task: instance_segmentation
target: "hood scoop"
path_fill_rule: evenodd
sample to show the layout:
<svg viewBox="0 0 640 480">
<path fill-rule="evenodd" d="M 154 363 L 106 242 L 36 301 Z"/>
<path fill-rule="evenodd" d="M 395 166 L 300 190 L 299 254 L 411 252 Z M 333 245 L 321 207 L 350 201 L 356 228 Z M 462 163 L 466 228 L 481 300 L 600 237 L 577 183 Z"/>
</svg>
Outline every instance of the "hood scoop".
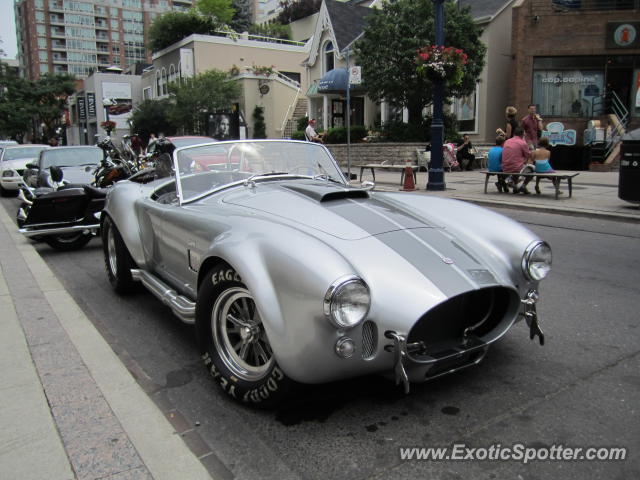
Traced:
<svg viewBox="0 0 640 480">
<path fill-rule="evenodd" d="M 302 184 L 304 185 L 286 185 L 282 187 L 291 191 L 304 195 L 313 200 L 322 203 L 345 199 L 358 199 L 369 198 L 369 194 L 367 190 L 346 188 L 333 185 Z"/>
</svg>

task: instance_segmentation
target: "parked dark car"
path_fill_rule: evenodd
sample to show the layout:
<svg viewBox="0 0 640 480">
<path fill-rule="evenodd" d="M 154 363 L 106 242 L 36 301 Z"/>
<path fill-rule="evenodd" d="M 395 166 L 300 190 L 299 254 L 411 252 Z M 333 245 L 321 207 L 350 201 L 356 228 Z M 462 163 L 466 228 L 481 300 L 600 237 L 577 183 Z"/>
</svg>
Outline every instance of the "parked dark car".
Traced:
<svg viewBox="0 0 640 480">
<path fill-rule="evenodd" d="M 103 157 L 103 152 L 100 148 L 92 146 L 70 146 L 48 149 L 41 152 L 37 164 L 28 164 L 23 176 L 24 181 L 27 186 L 37 188 L 48 187 L 53 189 L 54 185 L 51 175 L 51 167 L 58 167 L 62 170 L 64 182 L 74 184 L 88 184 L 93 182 L 96 169 Z"/>
</svg>

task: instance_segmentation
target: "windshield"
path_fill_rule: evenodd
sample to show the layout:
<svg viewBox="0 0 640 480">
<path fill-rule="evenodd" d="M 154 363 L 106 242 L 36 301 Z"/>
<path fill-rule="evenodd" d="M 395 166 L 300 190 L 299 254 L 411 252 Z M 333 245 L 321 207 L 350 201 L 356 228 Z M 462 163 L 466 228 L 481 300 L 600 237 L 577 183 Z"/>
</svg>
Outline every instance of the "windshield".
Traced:
<svg viewBox="0 0 640 480">
<path fill-rule="evenodd" d="M 186 137 L 182 138 L 178 137 L 174 137 L 170 139 L 174 146 L 177 148 L 194 145 L 213 142 L 215 139 L 208 137 Z"/>
<path fill-rule="evenodd" d="M 30 158 L 37 158 L 42 150 L 48 148 L 47 146 L 35 146 L 31 147 L 6 148 L 3 156 L 3 160 L 12 160 Z"/>
<path fill-rule="evenodd" d="M 97 165 L 103 159 L 103 153 L 101 149 L 97 148 L 90 148 L 85 147 L 81 148 L 65 148 L 48 150 L 42 153 L 41 162 L 41 168 L 44 169 L 54 166 L 65 167 L 87 165 Z"/>
<path fill-rule="evenodd" d="M 268 141 L 247 141 L 223 142 L 182 148 L 174 151 L 174 167 L 183 202 L 187 202 L 226 185 L 251 178 L 256 182 L 270 177 L 279 178 L 290 176 L 317 177 L 330 181 L 344 183 L 344 178 L 328 151 L 321 145 L 307 142 L 287 141 Z"/>
</svg>

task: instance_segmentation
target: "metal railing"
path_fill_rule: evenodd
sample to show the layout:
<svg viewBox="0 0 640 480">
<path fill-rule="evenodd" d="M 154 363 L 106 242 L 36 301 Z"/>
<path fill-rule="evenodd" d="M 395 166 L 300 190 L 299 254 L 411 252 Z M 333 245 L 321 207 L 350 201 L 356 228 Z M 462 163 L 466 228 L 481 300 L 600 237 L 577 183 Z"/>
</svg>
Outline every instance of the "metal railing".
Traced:
<svg viewBox="0 0 640 480">
<path fill-rule="evenodd" d="M 212 34 L 215 36 L 220 36 L 230 38 L 234 40 L 240 40 L 240 39 L 257 41 L 287 45 L 294 46 L 305 46 L 304 42 L 295 41 L 291 40 L 252 34 L 246 34 L 233 32 L 221 31 L 216 31 Z"/>
<path fill-rule="evenodd" d="M 298 88 L 296 94 L 293 101 L 288 107 L 286 114 L 285 114 L 281 129 L 282 133 L 282 138 L 284 138 L 286 133 L 286 126 L 288 122 L 290 119 L 290 113 L 291 111 L 291 116 L 295 110 L 301 90 L 298 86 Z"/>
</svg>

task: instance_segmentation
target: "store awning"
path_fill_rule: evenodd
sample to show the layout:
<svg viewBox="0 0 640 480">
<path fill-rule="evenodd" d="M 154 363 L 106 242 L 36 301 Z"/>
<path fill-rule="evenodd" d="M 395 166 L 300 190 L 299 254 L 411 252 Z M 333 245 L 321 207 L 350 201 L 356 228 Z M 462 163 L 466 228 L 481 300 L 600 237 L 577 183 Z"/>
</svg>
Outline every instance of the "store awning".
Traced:
<svg viewBox="0 0 640 480">
<path fill-rule="evenodd" d="M 329 71 L 321 78 L 318 84 L 317 92 L 323 94 L 337 93 L 339 94 L 346 93 L 348 80 L 348 73 L 346 68 L 337 68 Z M 360 88 L 360 85 L 350 84 L 350 91 L 352 92 Z"/>
</svg>

